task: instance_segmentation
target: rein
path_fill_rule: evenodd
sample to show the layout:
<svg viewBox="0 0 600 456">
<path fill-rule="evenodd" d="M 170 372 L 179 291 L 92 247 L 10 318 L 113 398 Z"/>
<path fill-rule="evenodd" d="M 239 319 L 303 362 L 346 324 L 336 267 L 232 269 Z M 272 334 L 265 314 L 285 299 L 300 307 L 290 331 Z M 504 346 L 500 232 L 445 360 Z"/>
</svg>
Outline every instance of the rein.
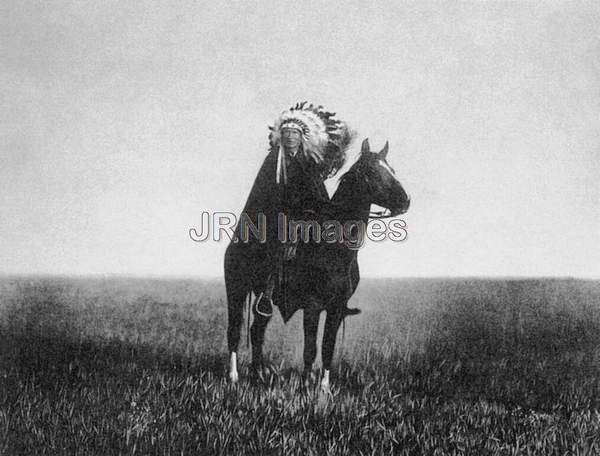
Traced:
<svg viewBox="0 0 600 456">
<path fill-rule="evenodd" d="M 369 214 L 369 219 L 381 219 L 393 217 L 396 215 L 394 214 L 393 214 L 391 210 L 387 209 L 386 209 L 382 211 L 370 211 Z"/>
</svg>

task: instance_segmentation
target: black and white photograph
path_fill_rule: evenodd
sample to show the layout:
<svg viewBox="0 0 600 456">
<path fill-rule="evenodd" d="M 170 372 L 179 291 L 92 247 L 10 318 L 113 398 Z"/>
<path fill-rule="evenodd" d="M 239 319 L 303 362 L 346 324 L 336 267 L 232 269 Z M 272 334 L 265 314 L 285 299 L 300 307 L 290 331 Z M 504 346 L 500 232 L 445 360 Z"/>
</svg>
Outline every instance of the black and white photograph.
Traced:
<svg viewBox="0 0 600 456">
<path fill-rule="evenodd" d="M 437 1 L 172 1 L 4 0 L 0 13 L 0 455 L 600 455 L 600 2 L 583 0 Z"/>
</svg>

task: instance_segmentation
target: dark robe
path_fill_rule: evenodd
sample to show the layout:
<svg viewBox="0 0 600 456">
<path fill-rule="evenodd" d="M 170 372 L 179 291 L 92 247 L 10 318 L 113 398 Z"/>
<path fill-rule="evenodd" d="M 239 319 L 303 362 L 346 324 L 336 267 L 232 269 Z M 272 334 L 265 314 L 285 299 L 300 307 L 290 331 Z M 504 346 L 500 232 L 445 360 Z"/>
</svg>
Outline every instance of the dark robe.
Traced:
<svg viewBox="0 0 600 456">
<path fill-rule="evenodd" d="M 285 244 L 280 241 L 278 230 L 279 214 L 285 214 L 288 220 L 313 219 L 328 202 L 328 197 L 318 165 L 304 156 L 300 149 L 295 156 L 287 155 L 286 162 L 287 183 L 276 183 L 276 172 L 279 149 L 274 146 L 265 159 L 258 173 L 244 208 L 243 212 L 254 225 L 258 226 L 258 214 L 264 214 L 266 222 L 266 243 L 251 235 L 247 242 L 237 244 L 240 249 L 244 251 L 244 256 L 251 258 L 255 267 L 250 272 L 253 277 L 252 282 L 260 288 L 264 285 L 268 276 L 275 270 L 274 266 L 280 262 Z M 239 224 L 236 234 L 240 237 Z"/>
</svg>

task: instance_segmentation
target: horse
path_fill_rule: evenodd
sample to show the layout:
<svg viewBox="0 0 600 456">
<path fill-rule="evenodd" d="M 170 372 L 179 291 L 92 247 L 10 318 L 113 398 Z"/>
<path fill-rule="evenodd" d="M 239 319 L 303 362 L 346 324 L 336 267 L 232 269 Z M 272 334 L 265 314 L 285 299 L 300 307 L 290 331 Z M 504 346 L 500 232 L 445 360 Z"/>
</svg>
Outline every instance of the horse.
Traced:
<svg viewBox="0 0 600 456">
<path fill-rule="evenodd" d="M 388 213 L 383 216 L 391 217 L 406 212 L 410 204 L 410 199 L 387 161 L 389 146 L 387 142 L 380 152 L 371 152 L 368 139 L 364 139 L 358 157 L 339 180 L 337 189 L 326 203 L 318 208 L 317 213 L 320 228 L 333 227 L 327 240 L 307 238 L 298 243 L 294 257 L 284 263 L 284 274 L 274 298 L 286 323 L 298 309 L 303 309 L 304 351 L 303 355 L 304 365 L 303 378 L 309 378 L 316 355 L 316 341 L 319 319 L 322 311 L 326 311 L 326 317 L 322 345 L 323 376 L 321 380 L 321 388 L 328 391 L 330 381 L 329 377 L 337 334 L 342 321 L 346 316 L 355 312 L 348 311 L 347 304 L 357 287 L 360 279 L 357 257 L 359 245 L 355 244 L 357 234 L 363 233 L 369 218 L 382 216 L 370 213 L 372 203 L 385 208 Z M 256 255 L 256 244 L 231 241 L 225 255 L 225 279 L 228 308 L 229 381 L 238 383 L 237 356 L 245 300 L 264 291 L 271 257 L 263 253 L 260 257 Z M 260 370 L 263 362 L 262 353 L 265 331 L 272 317 L 253 311 L 254 316 L 250 332 L 252 347 L 252 366 L 255 371 Z M 257 191 L 257 182 L 252 191 Z"/>
</svg>

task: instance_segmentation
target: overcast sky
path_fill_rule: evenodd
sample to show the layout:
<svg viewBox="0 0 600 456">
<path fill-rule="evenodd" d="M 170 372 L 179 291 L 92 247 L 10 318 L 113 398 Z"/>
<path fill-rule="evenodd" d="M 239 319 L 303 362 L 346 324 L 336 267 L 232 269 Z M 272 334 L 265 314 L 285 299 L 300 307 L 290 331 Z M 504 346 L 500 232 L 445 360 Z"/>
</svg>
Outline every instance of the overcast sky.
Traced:
<svg viewBox="0 0 600 456">
<path fill-rule="evenodd" d="M 363 276 L 600 276 L 600 2 L 388 2 L 164 2 L 32 2 L 4 0 L 0 13 L 1 78 L 0 171 L 0 273 L 222 275 L 222 257 L 227 242 L 194 243 L 188 236 L 189 227 L 199 226 L 202 211 L 240 211 L 267 148 L 267 127 L 279 112 L 300 100 L 309 100 L 336 112 L 377 147 L 390 140 L 389 160 L 412 198 L 412 208 L 403 217 L 409 228 L 406 242 L 367 243 L 359 255 Z"/>
</svg>

